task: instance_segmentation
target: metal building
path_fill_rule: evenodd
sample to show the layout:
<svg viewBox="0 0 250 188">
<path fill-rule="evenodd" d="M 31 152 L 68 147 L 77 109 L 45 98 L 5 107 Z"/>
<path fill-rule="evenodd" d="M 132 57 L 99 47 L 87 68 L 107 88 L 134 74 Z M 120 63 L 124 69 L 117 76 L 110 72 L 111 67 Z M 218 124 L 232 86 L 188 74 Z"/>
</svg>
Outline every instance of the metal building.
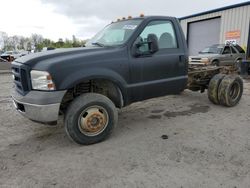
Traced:
<svg viewBox="0 0 250 188">
<path fill-rule="evenodd" d="M 183 30 L 186 37 L 190 55 L 197 55 L 199 51 L 208 46 L 213 44 L 236 43 L 245 49 L 248 53 L 248 57 L 250 57 L 250 1 L 242 3 L 224 7 L 200 13 L 180 18 L 180 22 Z"/>
</svg>

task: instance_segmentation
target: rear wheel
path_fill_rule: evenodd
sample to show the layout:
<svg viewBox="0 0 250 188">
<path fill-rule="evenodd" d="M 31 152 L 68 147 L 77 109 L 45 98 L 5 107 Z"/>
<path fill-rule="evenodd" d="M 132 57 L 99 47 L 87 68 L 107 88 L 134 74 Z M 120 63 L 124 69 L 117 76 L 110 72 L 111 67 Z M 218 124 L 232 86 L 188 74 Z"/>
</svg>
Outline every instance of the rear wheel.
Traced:
<svg viewBox="0 0 250 188">
<path fill-rule="evenodd" d="M 109 98 L 100 94 L 92 93 L 88 93 L 80 96 L 75 99 L 70 105 L 67 110 L 65 118 L 65 129 L 69 137 L 74 141 L 79 144 L 85 145 L 97 143 L 102 141 L 106 139 L 112 132 L 117 122 L 118 118 L 118 114 L 114 104 Z"/>
<path fill-rule="evenodd" d="M 224 74 L 215 74 L 217 75 L 213 76 L 214 77 L 210 80 L 207 92 L 209 100 L 213 103 L 215 104 L 219 104 L 218 95 L 218 89 L 220 84 L 222 80 L 225 76 Z"/>
<path fill-rule="evenodd" d="M 235 68 L 239 74 L 241 71 L 241 61 L 243 60 L 239 59 L 235 61 L 237 62 L 234 63 Z"/>
<path fill-rule="evenodd" d="M 225 76 L 221 82 L 221 83 L 218 90 L 218 99 L 220 103 L 221 104 L 225 106 L 231 107 L 237 105 L 240 100 L 242 96 L 243 92 L 243 83 L 242 79 L 238 76 L 226 75 L 228 76 Z"/>
</svg>

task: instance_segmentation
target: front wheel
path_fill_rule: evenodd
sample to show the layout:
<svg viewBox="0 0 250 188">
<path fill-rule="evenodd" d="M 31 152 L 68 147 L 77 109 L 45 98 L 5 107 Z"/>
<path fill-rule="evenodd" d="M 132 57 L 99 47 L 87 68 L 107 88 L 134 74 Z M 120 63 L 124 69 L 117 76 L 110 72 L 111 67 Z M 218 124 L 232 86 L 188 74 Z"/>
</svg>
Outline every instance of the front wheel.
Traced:
<svg viewBox="0 0 250 188">
<path fill-rule="evenodd" d="M 102 141 L 106 139 L 112 132 L 117 122 L 118 118 L 118 114 L 115 106 L 113 102 L 107 97 L 100 94 L 94 93 L 86 93 L 76 98 L 69 106 L 66 113 L 65 118 L 65 129 L 69 137 L 75 142 L 79 144 L 87 145 L 97 143 Z"/>
<path fill-rule="evenodd" d="M 219 61 L 218 60 L 214 60 L 213 62 L 212 60 L 212 65 L 215 66 L 219 66 Z"/>
</svg>

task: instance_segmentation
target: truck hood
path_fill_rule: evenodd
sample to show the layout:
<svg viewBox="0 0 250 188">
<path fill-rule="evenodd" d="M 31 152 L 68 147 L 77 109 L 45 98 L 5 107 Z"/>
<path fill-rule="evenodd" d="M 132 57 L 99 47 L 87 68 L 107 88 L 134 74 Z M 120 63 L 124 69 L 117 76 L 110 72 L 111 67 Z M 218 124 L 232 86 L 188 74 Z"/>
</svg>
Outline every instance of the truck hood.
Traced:
<svg viewBox="0 0 250 188">
<path fill-rule="evenodd" d="M 82 48 L 77 48 L 59 49 L 42 52 L 35 53 L 24 56 L 15 60 L 15 61 L 29 66 L 29 67 L 33 67 L 37 65 L 38 64 L 43 64 L 46 68 L 46 64 L 50 64 L 56 63 L 63 62 L 70 59 L 72 61 L 77 58 L 78 59 L 82 59 L 91 56 L 95 56 L 103 54 L 113 48 L 95 47 L 80 47 Z"/>
</svg>

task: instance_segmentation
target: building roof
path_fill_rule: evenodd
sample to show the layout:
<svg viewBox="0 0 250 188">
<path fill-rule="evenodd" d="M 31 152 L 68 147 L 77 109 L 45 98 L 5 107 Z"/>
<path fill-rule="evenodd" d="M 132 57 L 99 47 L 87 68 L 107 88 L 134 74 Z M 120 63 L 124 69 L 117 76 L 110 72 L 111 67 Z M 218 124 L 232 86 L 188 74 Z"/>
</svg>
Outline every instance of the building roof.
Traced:
<svg viewBox="0 0 250 188">
<path fill-rule="evenodd" d="M 245 6 L 250 5 L 250 1 L 245 2 L 236 4 L 223 7 L 215 9 L 213 9 L 211 10 L 198 13 L 183 17 L 179 18 L 179 20 L 187 19 L 188 18 L 195 17 L 203 15 L 212 13 L 226 10 L 235 8 Z"/>
</svg>

